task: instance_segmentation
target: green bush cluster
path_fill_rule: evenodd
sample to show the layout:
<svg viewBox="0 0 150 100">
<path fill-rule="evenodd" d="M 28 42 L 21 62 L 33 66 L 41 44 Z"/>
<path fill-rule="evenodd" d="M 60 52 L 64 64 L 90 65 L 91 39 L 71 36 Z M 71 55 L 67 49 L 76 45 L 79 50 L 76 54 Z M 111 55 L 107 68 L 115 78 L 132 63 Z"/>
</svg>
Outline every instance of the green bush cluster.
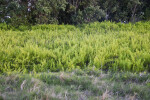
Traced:
<svg viewBox="0 0 150 100">
<path fill-rule="evenodd" d="M 38 72 L 57 71 L 66 70 L 81 69 L 92 68 L 94 67 L 98 69 L 108 70 L 115 71 L 128 71 L 137 72 L 146 71 L 150 71 L 150 22 L 139 22 L 135 24 L 130 24 L 132 23 L 127 24 L 106 22 L 99 23 L 95 21 L 95 23 L 79 25 L 80 26 L 64 25 L 41 25 L 31 26 L 30 30 L 28 30 L 22 26 L 22 31 L 12 29 L 6 30 L 1 28 L 0 33 L 0 73 L 16 71 L 27 73 L 28 72 Z"/>
</svg>

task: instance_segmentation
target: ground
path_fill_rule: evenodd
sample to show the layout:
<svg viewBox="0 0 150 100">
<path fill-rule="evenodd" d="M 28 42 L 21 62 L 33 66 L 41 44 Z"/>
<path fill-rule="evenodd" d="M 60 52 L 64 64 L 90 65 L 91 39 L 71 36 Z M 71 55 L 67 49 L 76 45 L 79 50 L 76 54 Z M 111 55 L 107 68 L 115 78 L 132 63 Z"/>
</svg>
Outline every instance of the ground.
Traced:
<svg viewBox="0 0 150 100">
<path fill-rule="evenodd" d="M 88 69 L 90 70 L 86 70 L 82 71 L 80 70 L 76 70 L 69 72 L 59 72 L 51 73 L 53 72 L 45 73 L 38 73 L 22 74 L 18 73 L 3 75 L 0 76 L 0 100 L 149 100 L 150 96 L 149 94 L 150 92 L 150 74 L 149 74 L 145 72 L 141 73 L 119 72 L 104 72 L 92 69 Z"/>
</svg>

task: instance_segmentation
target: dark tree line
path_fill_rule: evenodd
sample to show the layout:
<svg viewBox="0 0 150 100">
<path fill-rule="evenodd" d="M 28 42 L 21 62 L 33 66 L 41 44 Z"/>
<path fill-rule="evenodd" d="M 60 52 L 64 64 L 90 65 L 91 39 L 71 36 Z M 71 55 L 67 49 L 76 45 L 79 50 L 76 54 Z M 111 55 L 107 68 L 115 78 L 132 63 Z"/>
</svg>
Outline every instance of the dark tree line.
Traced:
<svg viewBox="0 0 150 100">
<path fill-rule="evenodd" d="M 150 20 L 150 0 L 0 0 L 0 21 L 3 22 L 7 22 L 5 23 L 16 25 L 16 27 L 22 24 L 54 24 L 79 24 L 97 21 L 109 20 L 118 22 L 122 21 L 130 22 L 134 22 L 142 20 Z"/>
</svg>

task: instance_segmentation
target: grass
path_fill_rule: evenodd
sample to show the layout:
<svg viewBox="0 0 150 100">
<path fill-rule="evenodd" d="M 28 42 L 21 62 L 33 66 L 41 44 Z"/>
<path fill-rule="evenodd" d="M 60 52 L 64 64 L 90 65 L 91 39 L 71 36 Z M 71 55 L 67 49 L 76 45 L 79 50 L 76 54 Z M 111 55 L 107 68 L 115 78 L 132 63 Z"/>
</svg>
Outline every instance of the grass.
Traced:
<svg viewBox="0 0 150 100">
<path fill-rule="evenodd" d="M 76 26 L 68 25 L 41 25 L 31 26 L 29 31 L 26 26 L 22 26 L 18 29 L 14 29 L 12 28 L 8 30 L 6 25 L 1 24 L 0 37 L 0 73 L 13 72 L 13 71 L 26 73 L 33 72 L 48 72 L 46 71 L 57 72 L 66 70 L 68 71 L 76 69 L 84 69 L 88 67 L 92 67 L 94 66 L 98 69 L 102 69 L 106 71 L 110 70 L 113 71 L 122 71 L 141 72 L 145 71 L 150 72 L 150 22 L 139 22 L 135 24 L 128 24 L 105 22 L 100 23 L 96 22 L 94 23 Z"/>
<path fill-rule="evenodd" d="M 150 96 L 149 94 L 150 92 L 150 74 L 146 73 L 134 73 L 128 72 L 112 73 L 108 72 L 106 73 L 93 69 L 92 69 L 84 70 L 76 70 L 69 72 L 57 72 L 43 73 L 17 74 L 13 74 L 1 75 L 0 78 L 0 94 L 1 100 L 149 100 Z"/>
</svg>

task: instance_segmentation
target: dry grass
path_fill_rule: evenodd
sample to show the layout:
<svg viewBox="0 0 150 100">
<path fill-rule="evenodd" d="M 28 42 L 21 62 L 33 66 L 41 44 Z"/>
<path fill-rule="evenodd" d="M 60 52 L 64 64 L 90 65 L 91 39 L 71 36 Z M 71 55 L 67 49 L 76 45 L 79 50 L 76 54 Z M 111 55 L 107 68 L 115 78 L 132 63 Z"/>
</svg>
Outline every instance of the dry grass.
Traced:
<svg viewBox="0 0 150 100">
<path fill-rule="evenodd" d="M 150 74 L 143 73 L 141 77 L 141 74 L 125 73 L 103 73 L 103 76 L 100 70 L 98 75 L 98 71 L 94 71 L 93 69 L 89 75 L 89 71 L 86 71 L 76 70 L 72 72 L 45 73 L 31 74 L 19 74 L 1 75 L 0 78 L 0 100 L 148 100 L 150 97 L 149 92 L 150 94 L 150 88 L 148 84 L 150 83 Z"/>
</svg>

